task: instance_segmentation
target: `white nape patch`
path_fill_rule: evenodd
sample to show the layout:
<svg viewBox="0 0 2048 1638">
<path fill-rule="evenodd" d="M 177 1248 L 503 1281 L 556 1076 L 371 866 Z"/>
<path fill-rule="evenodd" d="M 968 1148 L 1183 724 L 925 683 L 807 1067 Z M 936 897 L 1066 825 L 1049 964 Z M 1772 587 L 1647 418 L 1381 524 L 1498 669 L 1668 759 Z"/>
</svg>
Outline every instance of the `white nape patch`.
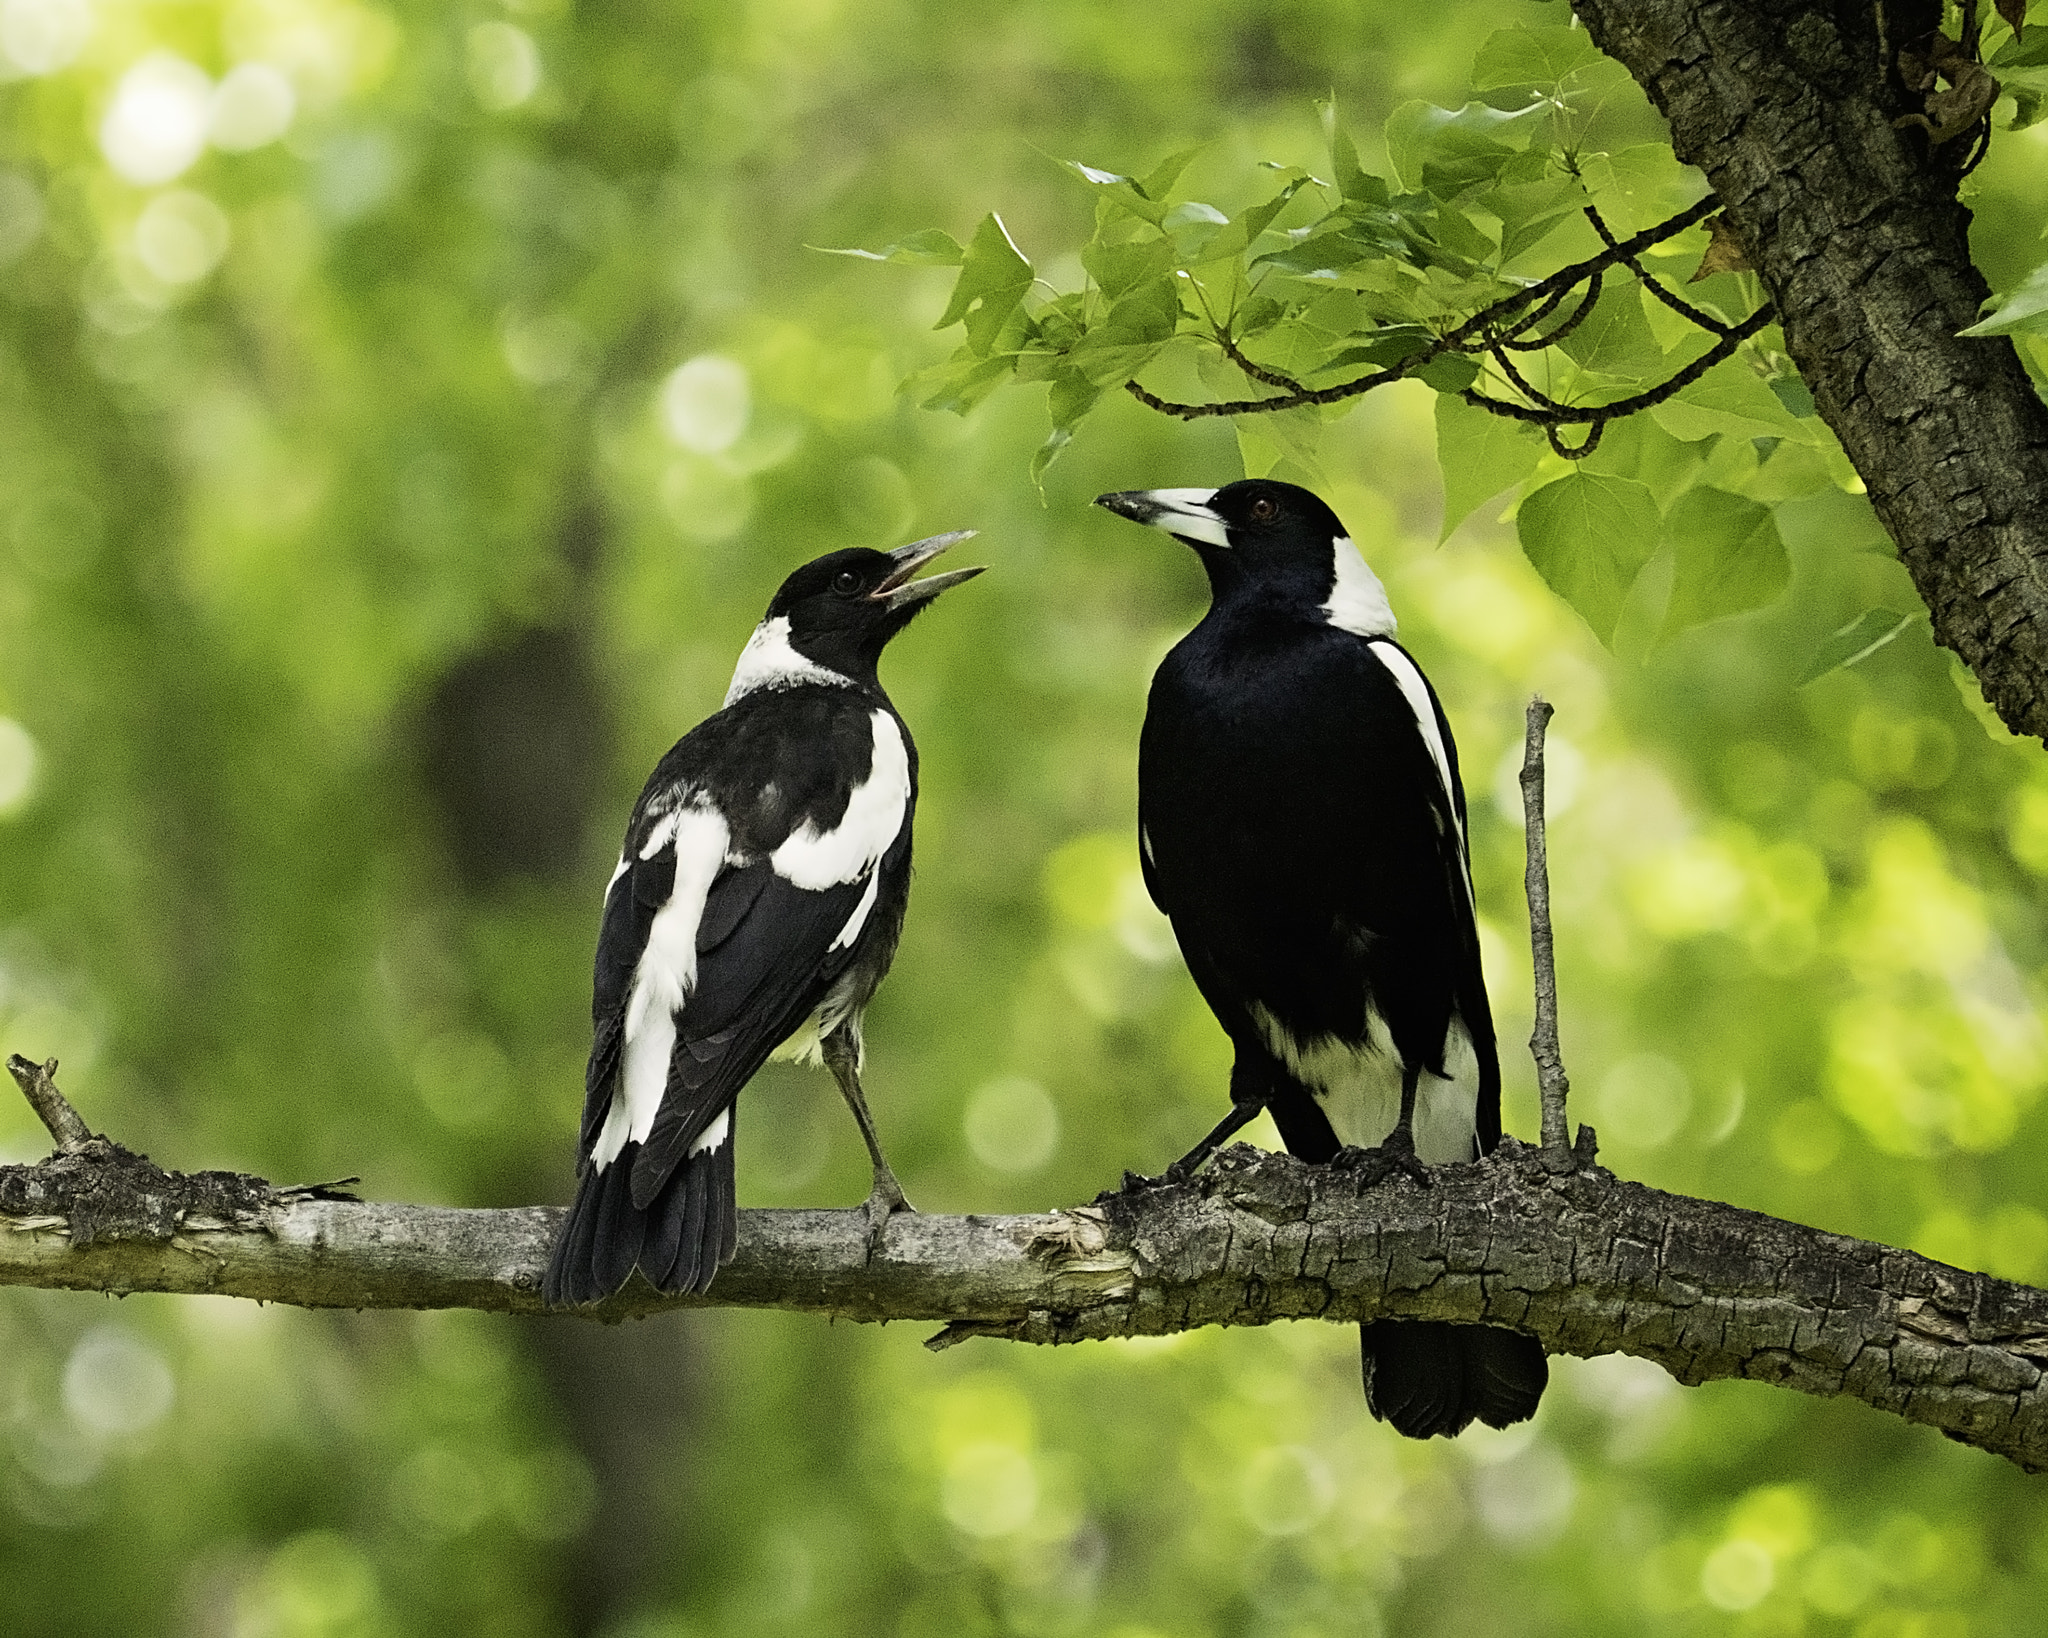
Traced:
<svg viewBox="0 0 2048 1638">
<path fill-rule="evenodd" d="M 1449 758 L 1428 687 L 1419 670 L 1403 651 L 1389 643 L 1373 641 L 1366 646 L 1382 663 L 1396 682 L 1413 713 L 1417 728 L 1436 766 L 1447 804 L 1455 815 L 1456 809 Z M 1463 826 L 1459 824 L 1459 840 L 1462 848 L 1465 840 Z"/>
<path fill-rule="evenodd" d="M 877 900 L 880 876 L 878 867 L 870 872 L 866 889 L 853 914 L 829 947 L 835 949 L 850 947 L 863 928 Z"/>
<path fill-rule="evenodd" d="M 691 1157 L 721 1147 L 728 1137 L 731 1123 L 730 1110 L 722 1110 L 719 1114 L 691 1145 L 688 1152 Z"/>
<path fill-rule="evenodd" d="M 843 817 L 833 830 L 820 834 L 808 821 L 792 833 L 769 857 L 775 872 L 799 888 L 815 891 L 852 882 L 871 870 L 900 833 L 910 797 L 910 766 L 903 734 L 889 712 L 877 709 L 872 715 L 873 750 L 869 776 L 851 794 Z"/>
<path fill-rule="evenodd" d="M 790 643 L 790 622 L 785 615 L 762 621 L 752 633 L 739 658 L 723 705 L 729 706 L 746 695 L 761 689 L 781 689 L 807 684 L 831 686 L 853 686 L 847 678 L 800 655 Z"/>
<path fill-rule="evenodd" d="M 1211 489 L 1185 488 L 1144 491 L 1144 497 L 1163 509 L 1154 517 L 1144 520 L 1148 525 L 1186 539 L 1199 541 L 1226 549 L 1231 547 L 1226 524 L 1208 505 L 1217 491 Z"/>
<path fill-rule="evenodd" d="M 640 857 L 646 858 L 672 839 L 677 860 L 671 895 L 655 915 L 628 994 L 622 1063 L 605 1121 L 591 1155 L 593 1165 L 602 1170 L 629 1141 L 645 1142 L 665 1095 L 679 1014 L 696 979 L 696 936 L 710 888 L 725 863 L 729 832 L 725 819 L 713 808 L 691 805 L 664 817 Z"/>
<path fill-rule="evenodd" d="M 1264 1006 L 1254 1002 L 1251 1015 L 1269 1047 L 1298 1081 L 1311 1088 L 1341 1144 L 1362 1149 L 1375 1147 L 1393 1132 L 1400 1116 L 1401 1062 L 1382 1020 L 1369 1010 L 1366 1023 L 1370 1047 L 1354 1047 L 1327 1036 L 1305 1042 L 1296 1039 Z M 1419 1082 L 1412 1130 L 1418 1158 L 1430 1165 L 1472 1160 L 1477 1154 L 1476 1107 L 1479 1080 L 1477 1055 L 1463 1022 L 1454 1016 L 1445 1042 L 1444 1065 L 1451 1078 L 1443 1080 L 1425 1071 Z"/>
<path fill-rule="evenodd" d="M 1392 636 L 1398 626 L 1382 583 L 1366 563 L 1351 538 L 1339 535 L 1333 538 L 1334 585 L 1330 598 L 1322 607 L 1331 625 L 1365 638 Z"/>
</svg>

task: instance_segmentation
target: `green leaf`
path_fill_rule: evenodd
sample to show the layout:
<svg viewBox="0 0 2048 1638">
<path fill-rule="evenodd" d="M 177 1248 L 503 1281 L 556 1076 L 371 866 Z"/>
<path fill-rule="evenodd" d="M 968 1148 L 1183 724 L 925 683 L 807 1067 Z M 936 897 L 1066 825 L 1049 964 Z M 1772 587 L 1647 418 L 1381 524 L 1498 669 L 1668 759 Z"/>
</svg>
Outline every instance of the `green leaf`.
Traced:
<svg viewBox="0 0 2048 1638">
<path fill-rule="evenodd" d="M 1291 179 L 1278 195 L 1262 204 L 1247 208 L 1224 230 L 1220 231 L 1201 248 L 1201 260 L 1208 261 L 1241 255 L 1252 245 L 1308 181 L 1305 175 Z"/>
<path fill-rule="evenodd" d="M 1124 244 L 1110 245 L 1091 243 L 1081 251 L 1082 265 L 1095 280 L 1104 295 L 1114 301 L 1138 285 L 1171 275 L 1177 263 L 1173 243 L 1162 236 Z"/>
<path fill-rule="evenodd" d="M 1446 539 L 1477 506 L 1521 481 L 1533 470 L 1545 449 L 1541 436 L 1532 426 L 1473 407 L 1452 394 L 1440 394 L 1435 403 L 1437 452 L 1446 496 L 1439 541 Z"/>
<path fill-rule="evenodd" d="M 1060 164 L 1085 182 L 1102 190 L 1101 200 L 1123 213 L 1156 225 L 1165 212 L 1165 205 L 1149 196 L 1147 190 L 1134 178 L 1077 161 L 1061 159 Z"/>
<path fill-rule="evenodd" d="M 1726 361 L 1680 392 L 1678 396 L 1652 408 L 1650 413 L 1663 428 L 1681 440 L 1692 441 L 1717 433 L 1743 438 L 1777 437 L 1815 443 L 1822 435 L 1816 418 L 1797 419 L 1764 381 L 1740 359 Z"/>
<path fill-rule="evenodd" d="M 1766 384 L 1790 414 L 1799 419 L 1814 417 L 1817 413 L 1812 392 L 1804 381 L 1795 376 L 1772 377 Z"/>
<path fill-rule="evenodd" d="M 2048 263 L 2034 270 L 2027 280 L 2001 300 L 1993 316 L 1959 332 L 1962 337 L 1975 337 L 2027 333 L 2048 334 Z"/>
<path fill-rule="evenodd" d="M 1386 198 L 1384 185 L 1363 171 L 1352 140 L 1339 123 L 1337 102 L 1333 98 L 1319 101 L 1316 105 L 1331 158 L 1335 180 L 1342 195 L 1348 199 L 1370 198 L 1375 195 L 1382 204 Z"/>
<path fill-rule="evenodd" d="M 928 229 L 913 233 L 876 251 L 866 249 L 816 246 L 807 247 L 823 253 L 902 265 L 931 266 L 957 266 L 963 263 L 966 253 L 962 246 L 943 230 Z"/>
<path fill-rule="evenodd" d="M 1922 617 L 1916 613 L 1900 614 L 1893 610 L 1880 608 L 1867 611 L 1830 634 L 1821 644 L 1798 679 L 1796 686 L 1804 686 L 1830 673 L 1859 663 L 1900 636 Z"/>
<path fill-rule="evenodd" d="M 1240 416 L 1232 419 L 1247 477 L 1264 477 L 1283 460 L 1290 461 L 1311 484 L 1321 486 L 1327 481 L 1320 461 L 1321 413 L 1311 406 L 1272 413 Z"/>
<path fill-rule="evenodd" d="M 1640 375 L 1656 370 L 1664 356 L 1650 329 L 1643 308 L 1643 291 L 1635 280 L 1604 287 L 1595 310 L 1559 344 L 1560 350 L 1585 369 L 1612 375 Z"/>
<path fill-rule="evenodd" d="M 1175 152 L 1164 160 L 1142 179 L 1139 185 L 1146 197 L 1154 201 L 1163 201 L 1169 194 L 1183 171 L 1203 151 L 1200 145 Z"/>
<path fill-rule="evenodd" d="M 1703 191 L 1701 173 L 1677 160 L 1667 143 L 1648 143 L 1608 153 L 1586 155 L 1580 164 L 1581 179 L 1595 206 L 1616 236 L 1625 237 L 1664 220 L 1693 203 Z"/>
<path fill-rule="evenodd" d="M 1479 376 L 1479 367 L 1473 359 L 1462 354 L 1448 352 L 1439 355 L 1416 372 L 1416 377 L 1440 394 L 1458 394 L 1472 386 Z"/>
<path fill-rule="evenodd" d="M 1002 327 L 1032 285 L 1032 266 L 1015 247 L 999 217 L 992 212 L 984 219 L 964 254 L 962 269 L 947 309 L 934 328 L 943 329 L 964 322 L 970 349 L 985 356 Z"/>
<path fill-rule="evenodd" d="M 915 397 L 922 408 L 951 411 L 964 416 L 1013 374 L 1013 360 L 1010 356 L 982 357 L 963 347 L 944 363 L 914 373 L 903 384 L 902 391 Z"/>
<path fill-rule="evenodd" d="M 1475 90 L 1484 91 L 1507 87 L 1551 86 L 1584 64 L 1600 60 L 1601 55 L 1585 30 L 1564 25 L 1539 28 L 1515 27 L 1496 31 L 1485 41 L 1475 59 L 1471 83 Z"/>
<path fill-rule="evenodd" d="M 1523 500 L 1517 512 L 1517 524 L 1524 553 L 1553 590 L 1577 611 L 1604 645 L 1610 644 L 1627 594 L 1657 545 L 1660 515 L 1648 487 L 1633 480 L 1575 472 L 1537 489 Z"/>
<path fill-rule="evenodd" d="M 2023 33 L 2009 37 L 2004 44 L 1987 62 L 1987 66 L 1994 69 L 2014 67 L 2048 67 L 2048 23 L 2029 26 Z"/>
<path fill-rule="evenodd" d="M 1386 121 L 1385 138 L 1391 163 L 1403 186 L 1411 191 L 1422 190 L 1446 199 L 1468 187 L 1493 181 L 1518 151 L 1533 127 L 1530 118 L 1542 105 L 1510 114 L 1475 101 L 1456 111 L 1419 101 L 1399 106 Z"/>
<path fill-rule="evenodd" d="M 1761 607 L 1775 600 L 1790 582 L 1790 561 L 1770 507 L 1718 488 L 1699 485 L 1679 497 L 1664 522 L 1674 553 L 1674 581 L 1663 629 L 1666 637 L 1694 625 Z"/>
</svg>

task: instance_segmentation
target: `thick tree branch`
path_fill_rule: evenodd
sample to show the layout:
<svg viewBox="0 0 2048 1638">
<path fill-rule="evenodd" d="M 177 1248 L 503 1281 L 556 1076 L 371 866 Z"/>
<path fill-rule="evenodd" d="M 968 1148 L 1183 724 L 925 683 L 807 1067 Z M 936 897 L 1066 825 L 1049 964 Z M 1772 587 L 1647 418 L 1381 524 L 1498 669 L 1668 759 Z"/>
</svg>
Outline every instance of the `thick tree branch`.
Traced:
<svg viewBox="0 0 2048 1638">
<path fill-rule="evenodd" d="M 1894 77 L 1892 57 L 1912 40 L 1883 37 L 1884 4 L 1844 8 L 1812 0 L 1572 0 L 1596 42 L 1628 68 L 1669 120 L 1675 152 L 1706 172 L 1781 321 L 1792 358 L 1854 464 L 1930 611 L 1937 639 L 1960 654 L 2003 719 L 2014 731 L 2048 738 L 2048 411 L 2006 338 L 1960 338 L 1989 292 L 1969 257 L 1968 213 L 1956 196 L 1965 143 L 1931 147 L 1927 131 L 1894 124 L 1925 106 Z"/>
<path fill-rule="evenodd" d="M 872 1262 L 858 1211 L 743 1211 L 737 1255 L 706 1298 L 662 1298 L 638 1283 L 585 1315 L 609 1321 L 682 1306 L 777 1307 L 859 1320 L 944 1322 L 943 1343 L 971 1334 L 1056 1344 L 1304 1318 L 1349 1322 L 1388 1315 L 1513 1325 L 1565 1354 L 1630 1353 L 1659 1363 L 1685 1383 L 1739 1377 L 1859 1400 L 2035 1469 L 2048 1468 L 2048 1293 L 1956 1270 L 1909 1253 L 1619 1181 L 1589 1163 L 1560 1171 L 1555 1156 L 1508 1140 L 1489 1161 L 1437 1169 L 1428 1190 L 1400 1178 L 1360 1193 L 1354 1177 L 1239 1145 L 1199 1178 L 1044 1216 L 897 1217 Z M 0 1170 L 0 1283 L 111 1292 L 215 1293 L 313 1307 L 469 1308 L 537 1314 L 541 1274 L 561 1213 L 553 1208 L 471 1211 L 317 1198 L 223 1173 L 178 1177 L 99 1139 L 103 1152 Z M 108 1208 L 123 1189 L 143 1203 L 125 1214 Z M 89 1207 L 93 1228 L 82 1236 L 72 1205 Z"/>
</svg>

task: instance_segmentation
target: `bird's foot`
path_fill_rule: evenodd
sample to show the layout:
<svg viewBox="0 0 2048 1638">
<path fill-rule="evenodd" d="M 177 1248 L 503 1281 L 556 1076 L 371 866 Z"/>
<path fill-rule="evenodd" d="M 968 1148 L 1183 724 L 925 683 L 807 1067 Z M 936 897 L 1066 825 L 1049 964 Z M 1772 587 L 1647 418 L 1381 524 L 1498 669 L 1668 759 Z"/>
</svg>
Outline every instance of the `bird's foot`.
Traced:
<svg viewBox="0 0 2048 1638">
<path fill-rule="evenodd" d="M 1196 1158 L 1185 1157 L 1171 1164 L 1158 1175 L 1150 1176 L 1125 1170 L 1118 1186 L 1101 1192 L 1093 1203 L 1099 1205 L 1121 1197 L 1127 1198 L 1187 1182 L 1199 1169 L 1208 1156 L 1204 1155 Z"/>
<path fill-rule="evenodd" d="M 1397 1176 L 1405 1176 L 1422 1188 L 1432 1187 L 1429 1167 L 1420 1160 L 1415 1151 L 1412 1136 L 1407 1130 L 1398 1129 L 1372 1150 L 1346 1146 L 1330 1162 L 1333 1168 L 1354 1173 L 1360 1190 L 1372 1188 Z"/>
<path fill-rule="evenodd" d="M 890 1221 L 896 1213 L 916 1213 L 891 1173 L 877 1173 L 870 1193 L 860 1210 L 868 1225 L 867 1244 L 868 1257 L 871 1261 L 881 1250 Z"/>
</svg>

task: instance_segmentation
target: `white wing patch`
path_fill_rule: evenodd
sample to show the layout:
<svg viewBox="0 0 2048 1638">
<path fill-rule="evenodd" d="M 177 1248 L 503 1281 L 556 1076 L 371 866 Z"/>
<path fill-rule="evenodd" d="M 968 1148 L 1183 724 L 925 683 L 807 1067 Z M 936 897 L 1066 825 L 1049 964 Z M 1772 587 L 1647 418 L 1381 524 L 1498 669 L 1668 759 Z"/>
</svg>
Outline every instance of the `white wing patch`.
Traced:
<svg viewBox="0 0 2048 1638">
<path fill-rule="evenodd" d="M 692 1156 L 721 1147 L 728 1137 L 731 1123 L 730 1109 L 722 1110 L 719 1114 L 691 1145 L 688 1154 Z"/>
<path fill-rule="evenodd" d="M 910 798 L 910 765 L 902 732 L 889 712 L 877 709 L 872 715 L 873 749 L 869 777 L 851 793 L 844 815 L 833 830 L 820 833 L 808 821 L 790 834 L 769 858 L 775 872 L 799 888 L 816 891 L 853 882 L 872 869 L 900 833 Z"/>
<path fill-rule="evenodd" d="M 1376 656 L 1392 676 L 1413 713 L 1418 731 L 1438 771 L 1447 805 L 1455 816 L 1456 808 L 1449 757 L 1428 687 L 1419 670 L 1403 651 L 1389 643 L 1374 641 L 1367 644 L 1368 650 Z M 1458 826 L 1461 849 L 1465 841 L 1462 821 Z"/>
<path fill-rule="evenodd" d="M 805 684 L 852 686 L 847 678 L 804 657 L 790 643 L 790 623 L 786 615 L 763 621 L 752 633 L 739 658 L 724 704 L 729 706 L 742 697 L 761 689 L 787 688 Z"/>
<path fill-rule="evenodd" d="M 829 947 L 835 949 L 850 947 L 861 932 L 877 900 L 880 877 L 878 868 L 870 871 L 866 889 L 853 914 Z"/>
<path fill-rule="evenodd" d="M 1392 636 L 1398 624 L 1381 581 L 1363 559 L 1351 538 L 1340 535 L 1333 538 L 1333 588 L 1329 600 L 1321 607 L 1331 625 L 1365 638 Z"/>
<path fill-rule="evenodd" d="M 644 860 L 673 840 L 677 865 L 670 897 L 654 917 L 629 990 L 624 1030 L 623 1060 L 606 1118 L 590 1156 L 600 1170 L 619 1154 L 627 1141 L 643 1142 L 652 1128 L 666 1089 L 676 1034 L 676 1018 L 696 980 L 696 939 L 708 893 L 725 862 L 730 829 L 715 808 L 690 805 L 663 817 L 640 853 Z"/>
</svg>

